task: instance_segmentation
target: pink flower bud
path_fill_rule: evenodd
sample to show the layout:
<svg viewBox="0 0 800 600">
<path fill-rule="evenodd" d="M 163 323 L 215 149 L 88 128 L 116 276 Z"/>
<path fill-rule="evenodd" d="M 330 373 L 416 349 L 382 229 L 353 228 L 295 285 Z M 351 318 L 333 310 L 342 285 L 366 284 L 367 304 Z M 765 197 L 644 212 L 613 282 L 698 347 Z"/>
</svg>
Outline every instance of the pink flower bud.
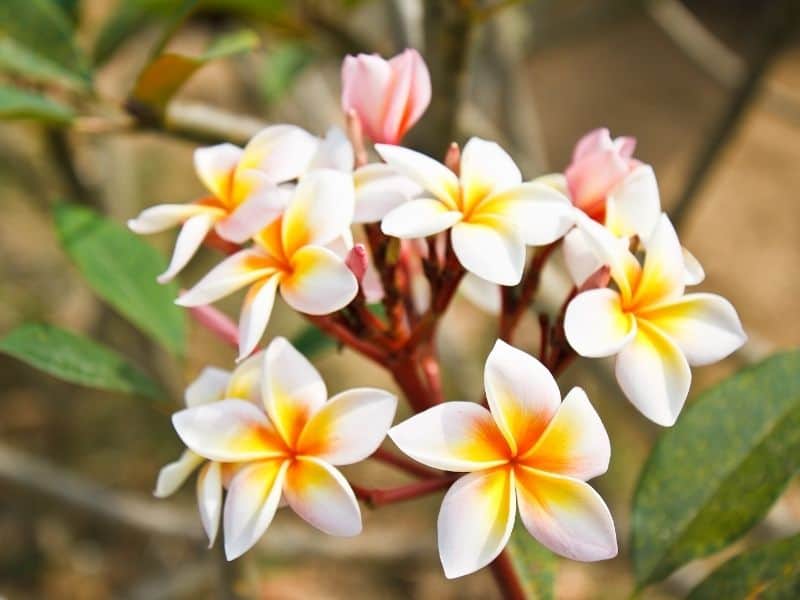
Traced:
<svg viewBox="0 0 800 600">
<path fill-rule="evenodd" d="M 359 283 L 362 282 L 368 266 L 368 260 L 366 248 L 363 244 L 359 243 L 354 245 L 347 255 L 345 262 L 346 265 L 355 276 Z"/>
<path fill-rule="evenodd" d="M 631 157 L 636 145 L 635 138 L 627 137 L 611 138 L 609 130 L 604 128 L 591 131 L 583 136 L 575 146 L 571 163 L 565 171 L 568 188 L 573 204 L 593 218 L 600 221 L 604 219 L 607 194 L 618 183 L 636 166 L 641 163 Z"/>
<path fill-rule="evenodd" d="M 398 144 L 405 134 L 419 119 L 431 100 L 431 85 L 429 72 L 422 58 L 416 50 L 408 49 L 388 61 L 377 55 L 360 54 L 356 56 L 346 56 L 342 66 L 342 107 L 346 114 L 354 110 L 360 120 L 364 133 L 376 143 Z"/>
</svg>

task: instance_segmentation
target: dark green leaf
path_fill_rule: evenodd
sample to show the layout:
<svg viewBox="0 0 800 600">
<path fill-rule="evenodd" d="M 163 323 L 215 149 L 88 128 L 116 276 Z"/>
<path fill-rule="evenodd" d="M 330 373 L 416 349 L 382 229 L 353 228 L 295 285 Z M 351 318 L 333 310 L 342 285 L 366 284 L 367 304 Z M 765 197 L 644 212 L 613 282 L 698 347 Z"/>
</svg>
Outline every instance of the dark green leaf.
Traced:
<svg viewBox="0 0 800 600">
<path fill-rule="evenodd" d="M 50 325 L 40 324 L 25 324 L 13 330 L 0 340 L 0 351 L 60 379 L 88 387 L 140 395 L 156 399 L 163 396 L 157 385 L 115 352 L 88 339 Z"/>
<path fill-rule="evenodd" d="M 31 119 L 48 123 L 61 124 L 69 123 L 75 116 L 71 108 L 38 94 L 12 87 L 0 85 L 0 120 Z"/>
<path fill-rule="evenodd" d="M 6 72 L 15 74 L 33 82 L 58 84 L 77 90 L 84 90 L 87 86 L 87 81 L 75 75 L 75 73 L 25 47 L 7 36 L 0 36 L 0 68 Z"/>
<path fill-rule="evenodd" d="M 768 600 L 795 600 L 800 597 L 800 536 L 795 536 L 790 538 L 766 544 L 760 547 L 743 553 L 727 561 L 690 593 L 688 600 L 745 600 L 749 599 Z"/>
<path fill-rule="evenodd" d="M 307 45 L 299 42 L 286 42 L 270 53 L 266 60 L 264 74 L 262 78 L 262 88 L 267 102 L 273 103 L 279 100 L 289 91 L 296 80 L 303 71 L 313 61 L 313 52 Z"/>
<path fill-rule="evenodd" d="M 220 37 L 201 56 L 193 57 L 175 53 L 165 53 L 160 55 L 143 70 L 138 79 L 131 95 L 131 108 L 150 118 L 158 119 L 162 118 L 168 103 L 177 92 L 197 70 L 210 61 L 251 50 L 258 45 L 258 36 L 251 31 L 245 30 Z"/>
<path fill-rule="evenodd" d="M 291 339 L 292 343 L 301 353 L 310 358 L 336 347 L 336 341 L 332 338 L 313 325 L 307 325 L 296 335 Z"/>
<path fill-rule="evenodd" d="M 517 522 L 512 533 L 507 549 L 511 558 L 513 565 L 528 599 L 533 600 L 548 600 L 554 598 L 554 591 L 556 564 L 556 559 L 554 555 L 535 540 L 519 521 Z"/>
<path fill-rule="evenodd" d="M 185 340 L 185 313 L 173 303 L 178 293 L 176 284 L 158 285 L 155 277 L 166 269 L 166 264 L 162 256 L 144 241 L 121 226 L 106 219 L 90 209 L 68 204 L 61 204 L 55 208 L 55 224 L 63 247 L 96 293 L 143 331 L 175 353 L 183 355 Z"/>
<path fill-rule="evenodd" d="M 663 578 L 688 561 L 713 553 L 738 538 L 762 518 L 800 466 L 800 350 L 774 356 L 729 378 L 703 395 L 685 413 L 674 427 L 663 434 L 653 450 L 643 470 L 634 499 L 632 530 L 635 574 L 640 586 Z"/>
<path fill-rule="evenodd" d="M 88 82 L 90 77 L 85 58 L 76 43 L 73 26 L 64 10 L 56 3 L 51 0 L 1 0 L 0 5 L 0 36 L 8 36 L 34 53 Z"/>
</svg>

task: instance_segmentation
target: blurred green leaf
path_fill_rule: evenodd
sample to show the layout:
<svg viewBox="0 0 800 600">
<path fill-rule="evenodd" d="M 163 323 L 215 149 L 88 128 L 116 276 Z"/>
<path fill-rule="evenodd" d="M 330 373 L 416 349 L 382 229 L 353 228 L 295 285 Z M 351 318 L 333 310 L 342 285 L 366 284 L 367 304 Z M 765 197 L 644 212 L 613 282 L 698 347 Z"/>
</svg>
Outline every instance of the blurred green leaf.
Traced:
<svg viewBox="0 0 800 600">
<path fill-rule="evenodd" d="M 65 68 L 58 64 L 47 59 L 23 46 L 8 36 L 0 36 L 0 68 L 6 72 L 15 74 L 35 82 L 60 84 L 76 90 L 83 90 L 87 88 L 87 81 L 70 70 Z"/>
<path fill-rule="evenodd" d="M 93 388 L 139 395 L 155 399 L 164 395 L 152 380 L 131 365 L 119 354 L 89 339 L 50 325 L 33 323 L 19 326 L 0 340 L 0 351 L 60 379 Z"/>
<path fill-rule="evenodd" d="M 518 520 L 515 526 L 507 547 L 512 563 L 528 600 L 549 600 L 554 598 L 554 591 L 556 568 L 557 563 L 554 555 L 535 540 Z"/>
<path fill-rule="evenodd" d="M 174 95 L 196 71 L 209 61 L 248 51 L 256 47 L 259 43 L 258 36 L 253 31 L 244 30 L 217 38 L 201 56 L 193 57 L 175 53 L 165 53 L 160 55 L 143 70 L 138 79 L 131 95 L 131 108 L 148 118 L 160 119 L 163 115 L 167 105 Z"/>
<path fill-rule="evenodd" d="M 0 120 L 30 119 L 55 124 L 67 124 L 75 117 L 73 110 L 67 106 L 45 97 L 39 94 L 0 84 Z"/>
<path fill-rule="evenodd" d="M 123 227 L 110 221 L 88 208 L 69 204 L 60 204 L 54 209 L 55 225 L 63 247 L 96 293 L 143 331 L 174 353 L 182 356 L 185 345 L 185 313 L 173 303 L 179 291 L 176 284 L 159 285 L 155 277 L 166 269 L 164 258 L 152 247 Z"/>
<path fill-rule="evenodd" d="M 8 36 L 33 53 L 67 71 L 88 83 L 91 78 L 84 55 L 76 44 L 73 25 L 61 6 L 51 0 L 1 0 L 0 5 L 0 36 Z"/>
<path fill-rule="evenodd" d="M 684 414 L 675 426 L 663 434 L 653 450 L 644 468 L 634 497 L 632 529 L 633 562 L 639 586 L 662 579 L 687 562 L 719 550 L 743 534 L 762 518 L 800 466 L 800 350 L 776 355 L 731 377 L 702 395 Z"/>
<path fill-rule="evenodd" d="M 309 358 L 318 356 L 328 350 L 336 348 L 337 342 L 314 325 L 306 325 L 300 332 L 292 338 L 291 342 L 296 349 Z"/>
<path fill-rule="evenodd" d="M 303 71 L 313 60 L 313 52 L 307 45 L 300 42 L 287 42 L 280 45 L 267 56 L 262 81 L 262 89 L 267 102 L 273 103 L 279 100 L 289 91 L 296 80 Z"/>
<path fill-rule="evenodd" d="M 688 600 L 744 600 L 748 599 L 769 600 L 794 600 L 800 597 L 800 536 L 794 536 L 787 539 L 769 543 L 741 554 L 729 560 L 716 570 L 689 594 Z"/>
</svg>

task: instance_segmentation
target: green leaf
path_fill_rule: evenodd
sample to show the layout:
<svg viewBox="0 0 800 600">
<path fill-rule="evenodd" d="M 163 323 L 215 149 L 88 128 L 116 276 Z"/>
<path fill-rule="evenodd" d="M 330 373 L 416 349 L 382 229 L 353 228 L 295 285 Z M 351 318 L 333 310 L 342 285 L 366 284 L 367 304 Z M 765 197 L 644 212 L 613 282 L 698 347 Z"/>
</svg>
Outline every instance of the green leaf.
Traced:
<svg viewBox="0 0 800 600">
<path fill-rule="evenodd" d="M 273 103 L 279 100 L 289 91 L 296 80 L 303 71 L 313 60 L 313 52 L 306 44 L 299 42 L 286 42 L 277 47 L 266 59 L 264 74 L 262 78 L 262 89 L 267 102 Z"/>
<path fill-rule="evenodd" d="M 73 26 L 64 10 L 53 0 L 1 0 L 0 5 L 0 36 L 8 36 L 37 55 L 88 83 L 90 79 L 90 73 L 87 67 L 85 58 L 76 43 Z"/>
<path fill-rule="evenodd" d="M 30 81 L 40 83 L 57 84 L 77 90 L 86 90 L 87 82 L 84 78 L 76 76 L 74 72 L 54 62 L 47 59 L 23 46 L 8 36 L 0 36 L 0 68 L 6 72 L 18 75 Z"/>
<path fill-rule="evenodd" d="M 535 540 L 519 521 L 517 522 L 512 533 L 507 549 L 514 567 L 527 598 L 531 600 L 548 600 L 554 598 L 556 559 L 554 555 Z"/>
<path fill-rule="evenodd" d="M 162 119 L 168 104 L 172 98 L 197 70 L 210 61 L 248 51 L 256 47 L 259 41 L 255 32 L 245 30 L 219 37 L 201 56 L 193 57 L 175 53 L 165 53 L 160 55 L 142 71 L 132 92 L 129 107 L 142 117 L 158 121 Z"/>
<path fill-rule="evenodd" d="M 91 340 L 53 326 L 44 324 L 23 324 L 0 339 L 0 351 L 36 368 L 63 380 L 93 388 L 139 395 L 155 399 L 163 397 L 163 393 L 155 383 L 115 352 Z"/>
<path fill-rule="evenodd" d="M 72 108 L 40 95 L 10 86 L 0 85 L 0 120 L 30 119 L 55 124 L 67 124 L 75 117 Z"/>
<path fill-rule="evenodd" d="M 643 470 L 634 498 L 632 524 L 633 563 L 639 586 L 662 579 L 688 561 L 713 553 L 741 536 L 762 518 L 800 466 L 800 350 L 774 356 L 729 378 L 703 395 L 684 414 L 675 426 L 663 434 L 653 450 Z"/>
<path fill-rule="evenodd" d="M 712 574 L 690 593 L 687 600 L 715 600 L 723 598 L 727 600 L 744 600 L 748 599 L 769 600 L 793 600 L 800 597 L 800 536 L 794 536 L 787 539 L 769 543 L 734 557 L 715 570 Z"/>
<path fill-rule="evenodd" d="M 174 353 L 183 355 L 185 343 L 185 313 L 173 303 L 179 291 L 176 284 L 158 285 L 155 277 L 166 269 L 166 264 L 162 256 L 148 244 L 121 226 L 106 219 L 90 209 L 70 204 L 60 204 L 55 209 L 55 224 L 63 247 L 96 293 L 136 326 Z"/>
<path fill-rule="evenodd" d="M 291 340 L 293 346 L 304 355 L 310 358 L 321 354 L 336 347 L 337 342 L 314 325 L 307 325 L 296 335 Z"/>
</svg>

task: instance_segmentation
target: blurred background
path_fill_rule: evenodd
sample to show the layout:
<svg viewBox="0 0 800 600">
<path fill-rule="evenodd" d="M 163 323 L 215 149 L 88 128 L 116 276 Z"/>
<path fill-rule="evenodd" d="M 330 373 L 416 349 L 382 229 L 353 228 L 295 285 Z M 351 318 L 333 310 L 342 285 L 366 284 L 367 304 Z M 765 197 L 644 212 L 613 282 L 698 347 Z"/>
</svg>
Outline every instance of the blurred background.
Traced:
<svg viewBox="0 0 800 600">
<path fill-rule="evenodd" d="M 693 395 L 745 364 L 800 341 L 800 37 L 783 8 L 791 2 L 732 0 L 561 0 L 460 2 L 220 0 L 201 4 L 173 35 L 169 47 L 197 55 L 219 34 L 245 25 L 260 35 L 259 49 L 204 66 L 181 91 L 163 122 L 155 123 L 124 110 L 124 100 L 180 2 L 161 0 L 60 2 L 77 24 L 78 43 L 95 62 L 95 94 L 86 100 L 66 88 L 52 92 L 83 114 L 70 127 L 0 120 L 0 335 L 24 321 L 45 321 L 86 334 L 124 353 L 171 392 L 163 402 L 95 391 L 57 381 L 3 355 L 0 361 L 0 595 L 9 598 L 199 598 L 236 595 L 261 598 L 494 598 L 498 593 L 487 571 L 448 583 L 442 575 L 435 547 L 435 519 L 441 495 L 364 512 L 365 534 L 353 539 L 326 538 L 286 510 L 280 513 L 257 550 L 231 567 L 204 546 L 191 483 L 169 501 L 150 497 L 159 468 L 181 452 L 168 415 L 179 407 L 184 386 L 207 364 L 231 369 L 234 352 L 192 325 L 186 359 L 175 360 L 97 300 L 61 250 L 53 230 L 49 206 L 60 197 L 97 207 L 120 224 L 153 203 L 190 201 L 202 193 L 191 162 L 195 146 L 227 138 L 240 143 L 265 123 L 292 122 L 320 136 L 332 122 L 341 125 L 339 67 L 344 54 L 362 51 L 391 55 L 407 46 L 417 47 L 429 62 L 436 95 L 429 112 L 411 134 L 409 143 L 439 156 L 449 141 L 479 135 L 497 140 L 511 152 L 527 177 L 565 168 L 577 138 L 599 125 L 638 139 L 637 157 L 655 167 L 665 209 L 673 215 L 684 243 L 705 267 L 707 277 L 699 289 L 721 293 L 736 305 L 751 340 L 743 350 L 720 365 L 694 370 Z M 613 445 L 610 472 L 593 482 L 612 507 L 623 548 L 618 559 L 600 564 L 557 563 L 556 598 L 627 598 L 633 587 L 627 550 L 631 496 L 641 465 L 659 432 L 624 400 L 606 364 L 577 360 L 561 379 L 562 391 L 578 383 L 588 391 L 610 432 Z M 445 319 L 440 345 L 449 399 L 480 399 L 482 363 L 495 338 L 494 321 L 460 298 Z M 315 358 L 333 392 L 356 385 L 393 386 L 389 377 L 353 353 L 330 350 Z M 795 481 L 760 525 L 735 548 L 800 530 L 800 489 Z M 728 554 L 689 565 L 647 594 L 647 598 L 679 598 Z M 369 462 L 346 471 L 354 482 L 379 487 L 403 482 L 403 475 Z M 184 286 L 197 280 L 219 257 L 205 249 L 180 278 Z M 270 334 L 294 334 L 302 322 L 281 306 L 270 324 Z M 547 278 L 541 304 L 564 293 L 556 267 Z M 539 339 L 532 318 L 516 339 L 521 346 L 534 351 Z M 0 43 L 11 20 L 25 16 L 0 7 Z M 175 236 L 171 233 L 147 239 L 168 255 Z M 219 304 L 235 316 L 240 297 Z M 1 80 L 14 83 L 18 76 L 8 70 Z"/>
</svg>

